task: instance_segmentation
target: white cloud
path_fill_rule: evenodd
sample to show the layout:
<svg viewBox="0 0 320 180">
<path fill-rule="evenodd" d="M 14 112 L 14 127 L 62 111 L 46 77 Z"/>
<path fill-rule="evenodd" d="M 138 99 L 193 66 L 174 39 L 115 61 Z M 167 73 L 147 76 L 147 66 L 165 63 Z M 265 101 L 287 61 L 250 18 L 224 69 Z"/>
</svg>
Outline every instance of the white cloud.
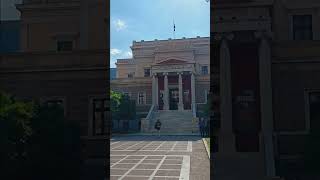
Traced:
<svg viewBox="0 0 320 180">
<path fill-rule="evenodd" d="M 126 23 L 122 20 L 118 19 L 116 20 L 114 20 L 113 23 L 117 31 L 120 31 L 126 29 L 127 27 Z"/>
<path fill-rule="evenodd" d="M 121 54 L 122 51 L 118 49 L 114 48 L 110 50 L 110 54 L 113 56 Z"/>
<path fill-rule="evenodd" d="M 131 58 L 132 56 L 132 52 L 130 51 L 128 51 L 124 53 L 124 56 L 128 58 Z"/>
</svg>

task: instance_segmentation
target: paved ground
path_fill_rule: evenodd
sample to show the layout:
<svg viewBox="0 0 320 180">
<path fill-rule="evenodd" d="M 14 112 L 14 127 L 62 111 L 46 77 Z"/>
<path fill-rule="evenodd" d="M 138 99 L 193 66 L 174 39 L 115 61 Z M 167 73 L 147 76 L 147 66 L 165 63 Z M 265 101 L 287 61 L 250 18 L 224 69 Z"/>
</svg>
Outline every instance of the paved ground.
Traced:
<svg viewBox="0 0 320 180">
<path fill-rule="evenodd" d="M 203 143 L 200 137 L 194 136 L 159 136 L 161 137 L 153 136 L 123 136 L 112 138 L 110 144 L 110 164 L 111 180 L 115 179 L 132 180 L 202 180 L 210 179 L 210 163 Z"/>
</svg>

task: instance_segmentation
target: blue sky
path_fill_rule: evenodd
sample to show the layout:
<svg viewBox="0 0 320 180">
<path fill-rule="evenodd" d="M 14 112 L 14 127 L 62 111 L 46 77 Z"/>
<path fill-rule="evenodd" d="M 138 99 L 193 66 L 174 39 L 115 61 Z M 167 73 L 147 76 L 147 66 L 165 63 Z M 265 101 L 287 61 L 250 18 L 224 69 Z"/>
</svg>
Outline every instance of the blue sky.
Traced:
<svg viewBox="0 0 320 180">
<path fill-rule="evenodd" d="M 150 40 L 159 39 L 157 40 L 173 38 L 173 18 L 176 26 L 175 38 L 180 38 L 184 37 L 188 38 L 197 36 L 206 37 L 210 36 L 210 3 L 206 2 L 206 0 L 111 0 L 110 15 L 111 39 L 110 66 L 115 68 L 116 59 L 123 58 L 128 58 L 132 56 L 130 46 L 132 45 L 132 41 Z"/>
</svg>

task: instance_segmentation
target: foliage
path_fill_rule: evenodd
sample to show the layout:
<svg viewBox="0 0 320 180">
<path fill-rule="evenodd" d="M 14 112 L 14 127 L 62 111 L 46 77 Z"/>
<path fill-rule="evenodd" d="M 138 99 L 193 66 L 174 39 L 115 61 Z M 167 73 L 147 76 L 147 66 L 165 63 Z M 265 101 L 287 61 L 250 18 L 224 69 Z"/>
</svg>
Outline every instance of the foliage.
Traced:
<svg viewBox="0 0 320 180">
<path fill-rule="evenodd" d="M 115 91 L 111 91 L 110 95 L 111 111 L 112 112 L 117 112 L 119 111 L 119 107 L 121 100 L 123 96 L 121 93 Z"/>
<path fill-rule="evenodd" d="M 111 104 L 112 119 L 118 119 L 127 120 L 134 119 L 136 115 L 136 110 L 135 101 L 131 100 L 130 100 L 129 96 L 127 96 L 119 92 L 111 91 L 110 96 L 111 102 L 110 100 Z"/>
<path fill-rule="evenodd" d="M 76 123 L 68 121 L 64 119 L 64 113 L 61 107 L 57 105 L 50 106 L 46 105 L 41 105 L 34 102 L 25 102 L 19 101 L 4 93 L 0 93 L 0 167 L 3 173 L 0 174 L 0 179 L 30 179 L 34 180 L 41 179 L 79 179 L 80 169 L 80 151 L 81 147 L 80 136 L 80 129 Z"/>
<path fill-rule="evenodd" d="M 21 165 L 20 163 L 25 157 L 24 149 L 25 143 L 32 133 L 30 122 L 33 115 L 33 103 L 26 103 L 17 101 L 13 98 L 4 92 L 0 92 L 0 167 L 4 173 L 0 175 L 5 177 L 9 175 L 14 173 Z"/>
</svg>

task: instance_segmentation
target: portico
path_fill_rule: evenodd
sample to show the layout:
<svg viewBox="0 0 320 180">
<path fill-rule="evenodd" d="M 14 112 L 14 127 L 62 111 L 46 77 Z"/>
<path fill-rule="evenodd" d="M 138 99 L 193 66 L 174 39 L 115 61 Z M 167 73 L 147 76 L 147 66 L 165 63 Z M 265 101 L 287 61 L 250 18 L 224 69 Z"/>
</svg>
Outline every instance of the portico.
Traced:
<svg viewBox="0 0 320 180">
<path fill-rule="evenodd" d="M 152 66 L 152 100 L 152 104 L 159 110 L 176 110 L 180 111 L 193 109 L 192 108 L 195 103 L 195 87 L 194 79 L 195 81 L 194 74 L 194 64 L 174 64 L 168 65 L 156 65 Z"/>
</svg>

